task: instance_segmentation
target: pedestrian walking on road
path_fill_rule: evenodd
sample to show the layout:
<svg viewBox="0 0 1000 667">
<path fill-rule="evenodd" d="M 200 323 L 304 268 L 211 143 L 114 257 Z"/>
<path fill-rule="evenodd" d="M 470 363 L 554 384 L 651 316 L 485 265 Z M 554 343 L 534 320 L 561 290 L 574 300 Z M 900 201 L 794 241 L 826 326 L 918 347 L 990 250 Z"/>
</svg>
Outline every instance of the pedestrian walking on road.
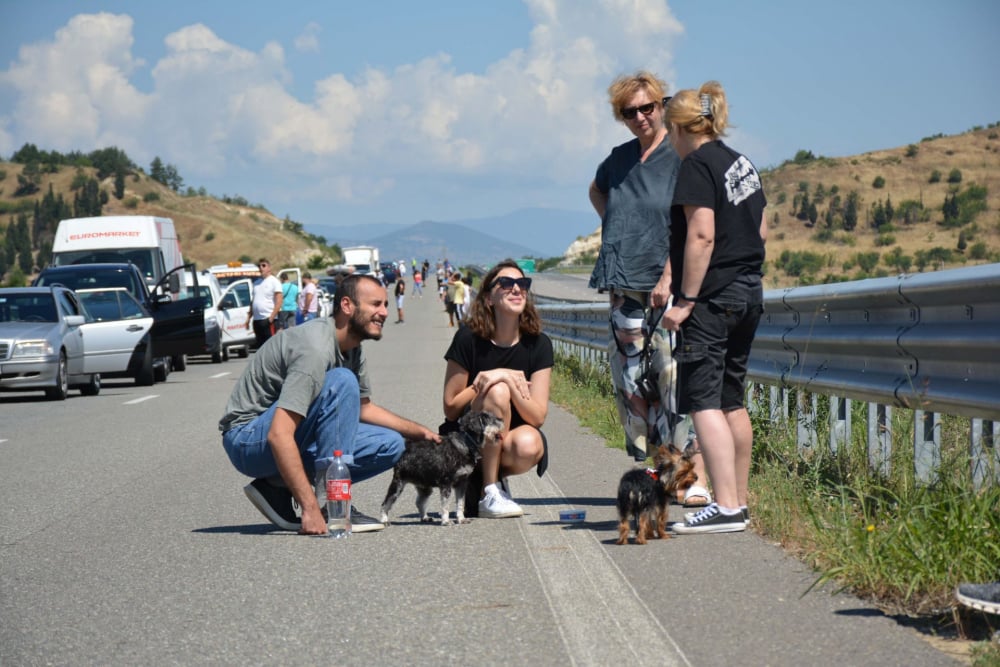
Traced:
<svg viewBox="0 0 1000 667">
<path fill-rule="evenodd" d="M 414 295 L 418 298 L 422 298 L 423 284 L 423 276 L 421 271 L 415 271 L 413 275 L 413 283 L 414 287 L 413 291 Z"/>
<path fill-rule="evenodd" d="M 589 189 L 589 198 L 602 223 L 602 242 L 589 286 L 609 293 L 609 358 L 616 405 L 625 434 L 626 450 L 638 462 L 645 461 L 660 444 L 672 443 L 681 450 L 690 442 L 688 422 L 678 413 L 676 405 L 676 365 L 672 357 L 670 333 L 660 327 L 660 320 L 669 304 L 671 269 L 669 261 L 669 223 L 670 207 L 680 159 L 668 140 L 663 118 L 663 100 L 667 90 L 666 84 L 653 74 L 643 71 L 617 78 L 607 90 L 613 114 L 635 137 L 616 147 L 599 166 Z M 686 506 L 706 506 L 712 499 L 703 481 L 688 488 L 682 498 Z M 698 452 L 691 457 L 700 480 L 705 480 L 704 459 Z"/>
<path fill-rule="evenodd" d="M 327 534 L 327 524 L 317 500 L 313 482 L 317 470 L 326 470 L 336 449 L 342 450 L 354 483 L 362 482 L 391 468 L 405 452 L 404 438 L 440 440 L 440 436 L 421 425 L 397 415 L 373 402 L 362 341 L 380 339 L 389 310 L 386 290 L 373 275 L 348 276 L 337 288 L 333 317 L 313 320 L 283 333 L 253 355 L 235 386 L 219 424 L 225 449 L 236 470 L 255 479 L 243 489 L 254 506 L 277 527 L 313 535 Z M 383 529 L 384 524 L 352 507 L 351 522 L 355 533 Z M 301 509 L 301 518 L 295 514 L 293 499 Z"/>
<path fill-rule="evenodd" d="M 467 288 L 459 272 L 456 272 L 451 275 L 450 284 L 454 287 L 454 291 L 449 293 L 452 301 L 455 320 L 460 324 L 465 317 L 465 305 Z"/>
<path fill-rule="evenodd" d="M 276 329 L 288 329 L 295 326 L 298 306 L 298 299 L 299 289 L 298 285 L 290 280 L 289 275 L 286 273 L 281 276 L 282 298 L 281 307 L 279 311 L 279 316 L 276 322 Z"/>
<path fill-rule="evenodd" d="M 508 495 L 505 478 L 535 469 L 540 477 L 547 467 L 547 442 L 541 431 L 547 413 L 553 353 L 551 340 L 541 331 L 541 321 L 530 297 L 530 281 L 514 261 L 509 259 L 500 262 L 487 273 L 472 305 L 466 326 L 459 327 L 445 356 L 447 363 L 444 391 L 444 409 L 446 421 L 441 430 L 447 432 L 468 409 L 489 411 L 505 421 L 503 442 L 484 445 L 482 461 L 470 479 L 466 495 L 465 515 L 498 518 L 521 516 L 524 510 Z"/>
<path fill-rule="evenodd" d="M 252 303 L 248 314 L 247 323 L 251 322 L 258 350 L 274 333 L 275 321 L 282 305 L 282 284 L 272 273 L 271 263 L 265 258 L 260 258 L 257 263 L 262 276 L 253 282 Z"/>
<path fill-rule="evenodd" d="M 671 288 L 676 304 L 664 315 L 664 326 L 678 333 L 679 411 L 691 414 L 717 501 L 673 527 L 677 533 L 736 532 L 744 530 L 749 520 L 748 486 L 753 434 L 750 419 L 744 404 L 746 375 L 751 346 L 763 309 L 762 267 L 768 226 L 764 214 L 766 200 L 758 171 L 747 158 L 721 141 L 728 124 L 728 103 L 720 83 L 710 80 L 698 90 L 683 90 L 669 100 L 666 109 L 670 140 L 682 160 L 671 207 L 671 262 L 673 269 Z"/>
<path fill-rule="evenodd" d="M 405 281 L 401 276 L 396 282 L 394 293 L 395 297 L 397 312 L 397 317 L 396 324 L 404 323 L 404 315 L 403 304 L 405 297 Z"/>
</svg>

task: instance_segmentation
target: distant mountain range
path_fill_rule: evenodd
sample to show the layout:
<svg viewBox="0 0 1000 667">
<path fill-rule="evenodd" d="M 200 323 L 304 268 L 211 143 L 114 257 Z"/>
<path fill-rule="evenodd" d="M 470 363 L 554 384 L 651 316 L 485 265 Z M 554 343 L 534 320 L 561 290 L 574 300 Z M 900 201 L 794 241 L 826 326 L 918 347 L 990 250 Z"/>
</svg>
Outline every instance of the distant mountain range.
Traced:
<svg viewBox="0 0 1000 667">
<path fill-rule="evenodd" d="M 416 258 L 419 262 L 426 258 L 432 262 L 446 258 L 457 264 L 490 264 L 506 257 L 561 257 L 577 237 L 590 235 L 600 224 L 595 213 L 552 209 L 531 208 L 518 210 L 502 216 L 445 222 L 423 221 L 411 225 L 380 223 L 362 225 L 305 225 L 306 232 L 324 237 L 329 243 L 337 243 L 342 247 L 354 245 L 373 245 L 379 248 L 382 259 Z"/>
</svg>

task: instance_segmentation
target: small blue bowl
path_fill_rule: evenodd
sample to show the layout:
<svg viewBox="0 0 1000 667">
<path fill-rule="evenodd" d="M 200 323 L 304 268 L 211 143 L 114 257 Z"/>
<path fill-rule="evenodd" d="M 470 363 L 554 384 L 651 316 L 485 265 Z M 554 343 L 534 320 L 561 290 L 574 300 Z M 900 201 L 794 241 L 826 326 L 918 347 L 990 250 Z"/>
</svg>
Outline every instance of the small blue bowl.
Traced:
<svg viewBox="0 0 1000 667">
<path fill-rule="evenodd" d="M 586 510 L 570 509 L 568 510 L 561 510 L 559 514 L 560 520 L 565 523 L 580 523 L 585 521 L 586 515 Z"/>
</svg>

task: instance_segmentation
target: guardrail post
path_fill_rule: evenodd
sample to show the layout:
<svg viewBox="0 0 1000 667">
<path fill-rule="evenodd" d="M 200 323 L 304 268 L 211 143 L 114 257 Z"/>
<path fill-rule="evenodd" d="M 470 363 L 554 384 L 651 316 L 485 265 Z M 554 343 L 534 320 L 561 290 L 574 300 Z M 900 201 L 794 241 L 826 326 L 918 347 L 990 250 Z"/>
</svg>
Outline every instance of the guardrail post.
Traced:
<svg viewBox="0 0 1000 667">
<path fill-rule="evenodd" d="M 851 400 L 831 395 L 830 400 L 830 449 L 832 454 L 837 454 L 841 446 L 847 446 L 850 441 L 851 429 Z"/>
<path fill-rule="evenodd" d="M 914 410 L 914 469 L 917 479 L 928 484 L 933 481 L 935 471 L 940 463 L 940 425 L 937 413 L 920 410 Z"/>
<path fill-rule="evenodd" d="M 974 488 L 979 491 L 985 484 L 1000 482 L 1000 435 L 1000 422 L 977 419 L 972 419 L 970 430 L 970 456 L 972 468 L 971 472 Z"/>
<path fill-rule="evenodd" d="M 796 391 L 797 413 L 797 442 L 800 450 L 814 450 L 817 444 L 817 436 L 816 431 L 818 407 L 818 395 L 810 392 L 807 399 L 807 392 Z"/>
<path fill-rule="evenodd" d="M 870 467 L 884 477 L 888 476 L 891 470 L 890 461 L 892 442 L 892 427 L 891 422 L 892 407 L 870 402 L 868 406 L 868 417 L 867 421 L 868 439 L 867 438 L 869 462 Z"/>
</svg>

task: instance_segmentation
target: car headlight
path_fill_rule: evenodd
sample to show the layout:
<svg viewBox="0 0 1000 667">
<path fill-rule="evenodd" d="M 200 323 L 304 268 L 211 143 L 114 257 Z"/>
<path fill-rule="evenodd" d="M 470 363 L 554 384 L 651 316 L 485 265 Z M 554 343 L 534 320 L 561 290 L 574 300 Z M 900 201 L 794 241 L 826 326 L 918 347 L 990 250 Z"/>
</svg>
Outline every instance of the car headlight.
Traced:
<svg viewBox="0 0 1000 667">
<path fill-rule="evenodd" d="M 52 346 L 47 340 L 31 340 L 16 342 L 10 358 L 21 357 L 31 357 L 52 356 L 55 352 Z"/>
</svg>

